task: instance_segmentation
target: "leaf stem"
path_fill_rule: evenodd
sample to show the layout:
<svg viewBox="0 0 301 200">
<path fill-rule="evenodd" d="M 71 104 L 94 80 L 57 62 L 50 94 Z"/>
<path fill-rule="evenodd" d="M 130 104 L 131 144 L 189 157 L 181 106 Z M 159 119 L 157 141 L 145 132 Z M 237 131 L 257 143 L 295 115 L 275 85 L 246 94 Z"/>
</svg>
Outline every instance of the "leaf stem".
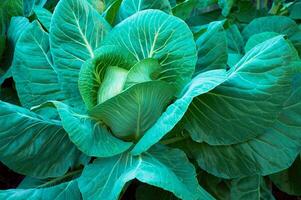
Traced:
<svg viewBox="0 0 301 200">
<path fill-rule="evenodd" d="M 163 140 L 159 143 L 166 145 L 178 142 L 184 140 L 188 139 L 189 137 L 189 135 L 183 135 L 185 136 L 178 137 L 174 137 L 169 139 Z"/>
<path fill-rule="evenodd" d="M 38 188 L 42 188 L 52 186 L 56 184 L 57 183 L 59 183 L 64 180 L 72 177 L 76 175 L 81 173 L 83 169 L 77 169 L 79 170 L 72 171 L 68 173 L 63 176 L 55 178 L 37 187 Z"/>
</svg>

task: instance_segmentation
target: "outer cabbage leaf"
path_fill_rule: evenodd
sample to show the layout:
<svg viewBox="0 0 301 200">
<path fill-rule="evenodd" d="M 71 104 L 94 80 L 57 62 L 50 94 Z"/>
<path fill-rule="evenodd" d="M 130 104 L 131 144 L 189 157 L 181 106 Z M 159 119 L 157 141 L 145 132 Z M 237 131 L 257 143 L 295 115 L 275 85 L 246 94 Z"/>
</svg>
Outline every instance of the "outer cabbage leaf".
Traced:
<svg viewBox="0 0 301 200">
<path fill-rule="evenodd" d="M 190 83 L 188 83 L 186 88 L 183 91 L 181 98 L 177 99 L 173 104 L 169 105 L 165 111 L 151 128 L 148 129 L 143 137 L 139 141 L 132 150 L 132 154 L 137 155 L 145 151 L 153 145 L 155 144 L 162 138 L 170 131 L 174 128 L 177 123 L 181 120 L 187 110 L 189 105 L 194 98 L 209 91 L 213 89 L 217 86 L 225 81 L 227 77 L 225 70 L 214 70 L 202 73 L 192 79 Z"/>
<path fill-rule="evenodd" d="M 12 65 L 11 67 L 14 54 L 16 44 L 18 40 L 23 33 L 29 25 L 29 21 L 27 18 L 23 17 L 12 17 L 10 21 L 10 24 L 7 31 L 7 37 L 6 48 L 3 56 L 4 58 L 1 64 L 1 69 L 5 72 L 0 72 L 0 83 L 3 83 L 5 79 L 9 78 L 13 75 L 11 73 Z"/>
<path fill-rule="evenodd" d="M 247 52 L 257 45 L 271 38 L 278 36 L 280 34 L 273 32 L 261 32 L 263 33 L 259 33 L 251 36 L 248 40 L 245 46 L 245 52 Z"/>
<path fill-rule="evenodd" d="M 63 100 L 64 96 L 61 90 L 58 80 L 57 72 L 52 63 L 52 58 L 50 53 L 49 38 L 48 34 L 44 32 L 42 28 L 36 20 L 33 23 L 29 25 L 18 41 L 15 51 L 12 74 L 15 81 L 18 93 L 21 103 L 25 107 L 30 108 L 37 105 L 43 103 L 48 100 Z"/>
<path fill-rule="evenodd" d="M 170 0 L 140 0 L 136 1 L 130 0 L 123 0 L 120 6 L 117 16 L 117 21 L 119 22 L 136 13 L 142 10 L 151 9 L 157 9 L 165 12 L 169 14 L 170 12 L 171 14 L 171 7 L 169 1 Z"/>
<path fill-rule="evenodd" d="M 46 0 L 23 0 L 24 15 L 26 16 L 30 16 L 33 12 L 35 8 L 42 8 L 45 4 L 48 1 Z"/>
<path fill-rule="evenodd" d="M 228 79 L 222 84 L 213 90 L 194 99 L 185 115 L 187 123 L 186 128 L 190 133 L 193 139 L 198 142 L 204 141 L 209 144 L 214 145 L 220 145 L 233 144 L 245 141 L 264 133 L 267 129 L 273 125 L 282 109 L 282 106 L 290 92 L 291 88 L 291 83 L 296 70 L 299 66 L 294 64 L 295 61 L 299 60 L 297 53 L 293 47 L 282 36 L 278 36 L 256 46 L 245 55 L 229 72 Z"/>
<path fill-rule="evenodd" d="M 139 156 L 131 156 L 130 154 L 126 153 L 114 157 L 103 159 L 98 159 L 84 169 L 82 176 L 79 179 L 79 185 L 84 199 L 105 199 L 112 200 L 117 199 L 126 183 L 136 178 L 140 181 L 163 189 L 171 192 L 180 199 L 188 200 L 195 199 L 213 199 L 213 197 L 200 187 L 196 178 L 195 170 L 192 164 L 188 160 L 183 152 L 177 149 L 172 149 L 161 146 L 153 148 L 148 152 Z"/>
<path fill-rule="evenodd" d="M 227 65 L 227 42 L 226 33 L 223 27 L 224 22 L 220 21 L 216 21 L 218 22 L 211 22 L 208 26 L 206 32 L 203 33 L 196 41 L 197 48 L 198 54 L 198 58 L 196 68 L 196 72 L 194 73 L 198 73 L 201 71 L 205 71 L 217 69 L 226 69 Z"/>
<path fill-rule="evenodd" d="M 228 16 L 235 1 L 236 0 L 218 0 L 218 4 L 222 10 L 222 15 L 226 17 L 227 16 Z"/>
<path fill-rule="evenodd" d="M 229 26 L 226 30 L 227 37 L 227 41 L 229 53 L 234 53 L 243 54 L 244 52 L 244 41 L 242 36 L 237 26 L 237 25 L 234 24 Z"/>
<path fill-rule="evenodd" d="M 300 155 L 299 155 L 291 166 L 287 169 L 278 173 L 271 175 L 270 177 L 272 181 L 279 189 L 288 194 L 297 196 L 301 195 L 301 187 L 300 183 L 301 173 L 301 159 Z"/>
<path fill-rule="evenodd" d="M 46 9 L 44 8 L 38 8 L 34 9 L 34 12 L 37 17 L 39 21 L 45 28 L 49 33 L 51 21 L 52 15 L 52 13 Z"/>
<path fill-rule="evenodd" d="M 192 142 L 188 140 L 185 142 L 186 146 L 197 161 L 200 167 L 210 173 L 223 178 L 238 178 L 244 176 L 250 176 L 256 174 L 264 176 L 281 171 L 289 167 L 293 162 L 300 151 L 301 138 L 300 134 L 301 128 L 300 112 L 301 84 L 301 75 L 299 74 L 294 79 L 293 86 L 293 90 L 284 104 L 283 110 L 273 125 L 263 134 L 245 142 L 232 145 L 228 145 L 212 146 L 205 143 L 200 143 Z"/>
<path fill-rule="evenodd" d="M 15 1 L 9 0 L 4 0 L 0 2 L 0 35 L 4 35 L 6 33 L 11 17 L 16 16 L 22 16 L 23 14 L 23 1 L 21 0 L 13 0 Z"/>
<path fill-rule="evenodd" d="M 252 35 L 264 32 L 273 32 L 285 35 L 287 35 L 290 40 L 292 41 L 299 53 L 300 56 L 301 54 L 301 45 L 300 41 L 301 35 L 301 31 L 298 27 L 297 23 L 293 20 L 288 17 L 282 16 L 266 16 L 268 17 L 263 17 L 257 18 L 250 22 L 244 29 L 242 33 L 245 39 L 246 40 L 252 36 Z"/>
<path fill-rule="evenodd" d="M 228 47 L 228 61 L 227 63 L 230 68 L 234 67 L 241 58 L 243 57 L 244 53 L 244 47 L 245 45 L 244 40 L 237 26 L 237 25 L 234 24 L 229 26 L 226 30 L 227 41 Z"/>
<path fill-rule="evenodd" d="M 63 90 L 69 100 L 69 104 L 79 107 L 83 105 L 83 103 L 78 88 L 78 74 L 83 63 L 88 59 L 94 57 L 94 50 L 99 47 L 100 43 L 110 28 L 109 24 L 98 14 L 86 0 L 61 0 L 56 7 L 51 23 L 50 34 L 50 38 L 51 50 L 55 67 L 57 70 L 59 75 L 59 79 L 62 84 Z"/>
<path fill-rule="evenodd" d="M 13 200 L 35 200 L 39 199 L 48 200 L 67 200 L 65 199 L 79 200 L 81 199 L 81 195 L 76 181 L 70 181 L 65 183 L 64 183 L 54 186 L 45 188 L 41 188 L 35 189 L 36 188 L 28 189 L 18 189 L 0 190 L 0 199 Z"/>
<path fill-rule="evenodd" d="M 301 12 L 300 14 L 301 6 L 301 2 L 299 1 L 300 2 L 296 2 L 291 6 L 289 8 L 289 17 L 295 20 L 300 20 L 301 18 Z"/>
<path fill-rule="evenodd" d="M 158 79 L 174 84 L 180 93 L 182 88 L 190 79 L 194 70 L 197 57 L 196 56 L 196 49 L 192 34 L 187 25 L 182 20 L 158 10 L 144 10 L 146 11 L 141 11 L 129 17 L 114 27 L 114 28 L 106 38 L 103 44 L 108 45 L 115 45 L 129 52 L 139 61 L 148 58 L 153 58 L 158 59 L 162 69 L 158 75 Z"/>
<path fill-rule="evenodd" d="M 121 153 L 125 151 L 131 147 L 132 143 L 128 142 L 124 142 L 113 136 L 106 128 L 103 124 L 94 118 L 89 116 L 84 113 L 78 113 L 74 111 L 74 109 L 63 103 L 55 101 L 44 104 L 43 106 L 46 107 L 50 104 L 50 106 L 54 106 L 57 110 L 62 121 L 62 125 L 68 134 L 71 140 L 81 151 L 90 156 L 105 157 L 116 155 Z"/>
<path fill-rule="evenodd" d="M 250 199 L 274 200 L 275 200 L 271 192 L 271 190 L 268 186 L 264 178 L 258 175 L 253 175 L 255 176 L 244 177 L 232 180 L 231 183 L 231 189 L 230 193 L 231 199 L 241 200 Z"/>
<path fill-rule="evenodd" d="M 172 14 L 184 20 L 186 20 L 190 15 L 193 9 L 194 9 L 198 2 L 198 0 L 186 0 L 176 5 L 172 8 Z"/>
<path fill-rule="evenodd" d="M 112 25 L 114 25 L 116 20 L 116 17 L 118 13 L 118 11 L 122 2 L 124 1 L 122 0 L 116 0 L 114 1 L 107 7 L 105 12 L 104 15 L 106 20 Z"/>
<path fill-rule="evenodd" d="M 55 177 L 65 174 L 69 168 L 79 163 L 81 159 L 86 159 L 69 139 L 67 134 L 58 121 L 47 120 L 36 114 L 24 108 L 0 101 L 0 152 L 0 160 L 11 169 L 19 173 L 29 175 L 35 177 Z"/>
</svg>

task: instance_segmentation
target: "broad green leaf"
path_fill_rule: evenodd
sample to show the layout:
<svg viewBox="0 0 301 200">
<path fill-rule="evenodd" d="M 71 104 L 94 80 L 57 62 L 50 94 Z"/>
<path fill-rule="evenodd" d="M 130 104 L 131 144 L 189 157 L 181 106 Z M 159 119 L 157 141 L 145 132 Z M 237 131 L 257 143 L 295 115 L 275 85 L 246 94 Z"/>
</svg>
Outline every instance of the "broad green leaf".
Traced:
<svg viewBox="0 0 301 200">
<path fill-rule="evenodd" d="M 255 138 L 248 141 L 232 145 L 224 145 L 212 146 L 205 143 L 198 143 L 187 140 L 185 143 L 189 152 L 193 154 L 200 167 L 210 173 L 216 176 L 226 178 L 237 178 L 245 176 L 250 176 L 256 174 L 264 176 L 278 172 L 288 168 L 299 154 L 300 150 L 301 138 L 300 134 L 301 128 L 300 112 L 301 84 L 301 74 L 299 74 L 294 78 L 293 85 L 293 90 L 284 104 L 284 108 L 282 112 L 274 123 L 272 127 L 268 129 L 265 133 Z"/>
<path fill-rule="evenodd" d="M 234 17 L 236 21 L 240 23 L 243 26 L 250 23 L 253 19 L 265 16 L 269 15 L 268 14 L 266 9 L 257 9 L 255 4 L 251 1 L 236 1 L 235 5 L 236 9 L 231 12 L 231 18 L 233 18 Z"/>
<path fill-rule="evenodd" d="M 12 17 L 10 22 L 10 26 L 9 26 L 7 34 L 9 42 L 11 46 L 11 48 L 15 48 L 15 46 L 20 37 L 24 32 L 29 25 L 30 24 L 28 19 L 24 17 Z"/>
<path fill-rule="evenodd" d="M 80 93 L 88 109 L 92 109 L 93 107 L 97 105 L 97 101 L 98 91 L 103 81 L 107 67 L 111 66 L 115 66 L 125 68 L 123 69 L 129 70 L 137 62 L 135 58 L 129 53 L 122 50 L 122 49 L 115 46 L 103 46 L 94 52 L 95 57 L 86 61 L 83 65 L 81 69 L 78 82 L 79 86 Z"/>
<path fill-rule="evenodd" d="M 196 44 L 198 53 L 198 57 L 195 74 L 196 73 L 198 73 L 202 71 L 205 71 L 217 69 L 224 69 L 226 68 L 227 60 L 227 42 L 226 33 L 223 27 L 224 22 L 222 21 L 218 21 L 216 22 L 211 22 L 208 26 L 206 32 L 205 32 L 196 40 Z"/>
<path fill-rule="evenodd" d="M 230 181 L 214 176 L 211 174 L 204 172 L 206 171 L 200 170 L 198 174 L 198 179 L 201 186 L 213 196 L 217 199 L 220 200 L 229 200 L 230 198 L 230 190 L 231 186 Z"/>
<path fill-rule="evenodd" d="M 136 1 L 130 0 L 123 0 L 120 6 L 117 16 L 117 22 L 119 22 L 136 13 L 142 10 L 151 9 L 155 9 L 163 11 L 169 14 L 170 12 L 171 14 L 171 7 L 169 1 L 170 0 L 140 0 Z"/>
<path fill-rule="evenodd" d="M 51 187 L 42 188 L 22 189 L 18 189 L 0 190 L 0 199 L 11 200 L 36 200 L 40 199 L 47 200 L 67 200 L 65 199 L 79 200 L 81 199 L 81 195 L 79 190 L 77 181 L 74 180 Z"/>
<path fill-rule="evenodd" d="M 117 14 L 118 16 L 118 11 L 120 7 L 122 2 L 124 1 L 122 0 L 115 0 L 112 4 L 108 7 L 104 14 L 105 14 L 105 19 L 112 25 L 114 25 L 116 20 Z"/>
<path fill-rule="evenodd" d="M 176 197 L 171 193 L 165 190 L 152 186 L 144 184 L 140 186 L 139 186 L 136 191 L 135 198 L 137 200 L 153 200 L 154 197 L 161 200 L 178 200 L 178 198 Z"/>
<path fill-rule="evenodd" d="M 0 160 L 11 169 L 19 173 L 35 177 L 55 177 L 65 174 L 69 168 L 80 162 L 85 156 L 82 155 L 73 144 L 59 122 L 47 120 L 36 114 L 24 108 L 0 101 Z"/>
<path fill-rule="evenodd" d="M 233 53 L 229 53 L 228 55 L 228 59 L 227 64 L 230 69 L 234 67 L 235 67 L 236 64 L 240 61 L 243 56 L 244 55 Z"/>
<path fill-rule="evenodd" d="M 172 7 L 176 6 L 177 2 L 176 0 L 169 0 L 171 7 Z"/>
<path fill-rule="evenodd" d="M 267 200 L 275 200 L 263 177 L 259 176 L 260 175 L 255 175 L 253 176 L 245 177 L 232 180 L 231 183 L 231 190 L 230 195 L 231 199 L 240 200 L 250 199 Z"/>
<path fill-rule="evenodd" d="M 91 116 L 104 122 L 112 131 L 117 137 L 129 140 L 138 140 L 145 132 L 148 129 L 153 125 L 160 116 L 175 95 L 175 89 L 170 85 L 162 81 L 150 81 L 134 85 L 118 95 L 96 106 L 89 112 Z"/>
<path fill-rule="evenodd" d="M 25 107 L 30 108 L 37 105 L 43 103 L 48 100 L 63 100 L 64 98 L 62 91 L 58 82 L 57 71 L 54 67 L 52 62 L 52 58 L 50 53 L 49 38 L 48 34 L 44 32 L 42 28 L 37 21 L 36 21 L 29 25 L 24 34 L 22 34 L 17 43 L 14 57 L 12 74 L 16 84 L 16 86 L 21 103 Z"/>
<path fill-rule="evenodd" d="M 250 22 L 244 29 L 242 33 L 245 39 L 246 40 L 252 36 L 252 35 L 264 32 L 274 32 L 280 34 L 287 35 L 290 40 L 292 40 L 293 43 L 296 47 L 300 55 L 301 51 L 301 46 L 300 41 L 301 35 L 301 31 L 298 27 L 296 22 L 288 17 L 282 16 L 269 16 L 265 17 L 257 18 Z"/>
<path fill-rule="evenodd" d="M 291 195 L 300 196 L 301 194 L 301 187 L 300 183 L 301 173 L 301 159 L 299 154 L 294 162 L 292 166 L 291 166 L 287 169 L 278 173 L 271 175 L 270 177 L 273 183 L 282 191 L 286 193 Z"/>
<path fill-rule="evenodd" d="M 175 127 L 175 126 L 182 118 L 187 110 L 189 105 L 192 101 L 197 96 L 208 92 L 213 89 L 217 86 L 225 81 L 227 77 L 225 70 L 214 70 L 202 73 L 193 78 L 184 90 L 182 96 L 178 99 L 172 104 L 168 106 L 164 113 L 157 119 L 156 123 L 149 128 L 144 135 L 135 146 L 132 151 L 132 154 L 136 155 L 141 153 L 145 151 L 160 140 L 162 138 Z"/>
<path fill-rule="evenodd" d="M 59 79 L 62 84 L 63 90 L 66 94 L 66 97 L 70 100 L 69 104 L 74 105 L 78 107 L 82 106 L 82 99 L 79 93 L 78 86 L 78 77 L 81 66 L 86 60 L 95 57 L 94 50 L 99 47 L 100 43 L 110 28 L 109 24 L 98 14 L 86 0 L 61 0 L 56 7 L 51 23 L 50 34 L 50 38 L 51 52 L 53 56 L 54 65 L 59 75 Z"/>
<path fill-rule="evenodd" d="M 289 17 L 295 20 L 300 20 L 301 18 L 301 12 L 300 14 L 301 7 L 301 3 L 300 1 L 293 4 L 293 5 L 289 7 Z"/>
<path fill-rule="evenodd" d="M 163 189 L 171 192 L 180 199 L 188 200 L 197 199 L 214 199 L 207 192 L 200 187 L 196 178 L 195 170 L 192 164 L 188 160 L 183 152 L 177 149 L 173 149 L 161 146 L 157 146 L 156 148 L 152 148 L 150 151 L 139 156 L 132 156 L 127 153 L 122 154 L 118 156 L 102 159 L 98 159 L 84 169 L 82 176 L 79 179 L 79 186 L 84 199 L 102 199 L 113 200 L 117 199 L 126 183 L 136 178 L 140 181 Z"/>
<path fill-rule="evenodd" d="M 101 122 L 96 120 L 85 114 L 75 112 L 72 108 L 65 104 L 60 102 L 53 101 L 46 104 L 44 106 L 50 105 L 56 108 L 62 121 L 62 125 L 68 134 L 71 141 L 83 152 L 87 155 L 91 156 L 102 157 L 106 157 L 116 155 L 121 153 L 125 151 L 131 147 L 132 143 L 128 142 L 124 142 L 113 136 Z"/>
<path fill-rule="evenodd" d="M 259 33 L 254 35 L 249 38 L 246 44 L 245 48 L 245 52 L 247 52 L 257 45 L 271 38 L 278 36 L 280 34 L 273 32 L 261 32 L 263 33 Z"/>
<path fill-rule="evenodd" d="M 0 35 L 4 35 L 7 31 L 7 28 L 9 24 L 11 17 L 16 16 L 22 16 L 23 14 L 23 1 L 21 0 L 2 0 L 0 3 Z"/>
<path fill-rule="evenodd" d="M 173 6 L 172 11 L 173 15 L 174 15 L 184 20 L 186 20 L 190 15 L 193 9 L 194 9 L 198 2 L 197 0 L 186 0 L 178 4 L 174 7 Z"/>
<path fill-rule="evenodd" d="M 106 45 L 114 45 L 119 47 L 132 54 L 139 61 L 143 60 L 146 58 L 154 58 L 158 60 L 163 70 L 158 75 L 158 79 L 168 82 L 176 86 L 179 93 L 182 88 L 190 79 L 194 70 L 197 57 L 196 56 L 196 49 L 192 34 L 187 25 L 182 20 L 158 10 L 144 10 L 146 11 L 141 11 L 129 17 L 117 25 L 106 37 L 104 43 Z"/>
<path fill-rule="evenodd" d="M 228 16 L 234 3 L 235 3 L 235 0 L 218 0 L 218 4 L 219 6 L 222 10 L 222 15 L 226 17 L 227 16 Z"/>
<path fill-rule="evenodd" d="M 25 16 L 29 16 L 33 13 L 35 8 L 42 8 L 45 4 L 48 1 L 46 0 L 23 0 L 24 14 Z"/>
<path fill-rule="evenodd" d="M 27 18 L 23 17 L 12 17 L 10 21 L 10 24 L 7 31 L 7 39 L 6 48 L 3 56 L 4 56 L 5 59 L 3 59 L 2 66 L 1 66 L 4 71 L 6 71 L 6 77 L 3 77 L 3 82 L 4 80 L 5 79 L 11 77 L 11 75 L 10 70 L 11 72 L 13 58 L 16 44 L 20 37 L 29 25 L 29 21 Z"/>
<path fill-rule="evenodd" d="M 35 7 L 34 12 L 38 19 L 41 24 L 45 27 L 48 32 L 49 32 L 50 28 L 51 21 L 52 15 L 52 13 L 46 9 L 44 8 L 36 8 Z"/>
<path fill-rule="evenodd" d="M 226 30 L 227 41 L 228 47 L 228 52 L 231 53 L 240 54 L 244 54 L 244 46 L 245 46 L 243 38 L 237 26 L 237 25 L 234 24 L 229 26 Z"/>
<path fill-rule="evenodd" d="M 92 6 L 93 8 L 97 10 L 100 14 L 102 14 L 104 10 L 104 5 L 105 7 L 103 0 L 87 0 Z"/>
<path fill-rule="evenodd" d="M 185 116 L 187 123 L 186 128 L 190 133 L 193 139 L 198 142 L 204 141 L 209 144 L 214 145 L 220 145 L 233 144 L 245 141 L 264 133 L 266 129 L 272 126 L 282 109 L 282 105 L 286 100 L 291 88 L 291 84 L 295 71 L 299 66 L 293 63 L 299 59 L 297 53 L 287 40 L 280 36 L 278 36 L 256 46 L 245 55 L 228 73 L 228 80 L 213 90 L 194 99 L 190 105 L 188 111 Z"/>
<path fill-rule="evenodd" d="M 254 19 L 252 22 L 245 27 L 242 33 L 245 39 L 249 38 L 253 35 L 264 32 L 273 32 L 286 35 L 290 37 L 291 36 L 296 32 L 298 28 L 296 22 L 288 17 L 280 16 L 269 16 L 267 17 L 262 17 Z"/>
</svg>

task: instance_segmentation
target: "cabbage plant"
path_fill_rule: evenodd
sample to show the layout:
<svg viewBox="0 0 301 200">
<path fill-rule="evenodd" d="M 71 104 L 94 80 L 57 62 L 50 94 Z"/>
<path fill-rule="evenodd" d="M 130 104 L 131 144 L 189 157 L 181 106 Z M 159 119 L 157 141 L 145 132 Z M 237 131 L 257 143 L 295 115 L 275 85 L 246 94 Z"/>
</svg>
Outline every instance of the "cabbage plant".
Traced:
<svg viewBox="0 0 301 200">
<path fill-rule="evenodd" d="M 191 13 L 191 6 L 196 9 L 202 6 L 195 1 L 186 1 L 177 4 L 166 0 L 141 1 L 123 0 L 98 2 L 94 0 L 60 0 L 52 13 L 41 7 L 34 10 L 36 16 L 25 27 L 16 42 L 11 70 L 20 105 L 0 100 L 0 161 L 14 171 L 26 176 L 17 189 L 4 190 L 0 192 L 1 199 L 119 199 L 132 182 L 138 184 L 136 199 L 146 199 L 155 195 L 160 195 L 159 199 L 169 198 L 190 200 L 221 198 L 214 181 L 231 183 L 231 198 L 240 199 L 246 194 L 255 195 L 250 198 L 273 198 L 268 185 L 269 180 L 265 176 L 273 174 L 271 178 L 276 184 L 282 171 L 291 166 L 300 153 L 301 136 L 300 109 L 300 73 L 301 31 L 296 22 L 287 16 L 269 16 L 257 18 L 242 26 L 237 22 L 224 18 L 213 20 L 206 24 L 195 25 L 191 22 L 197 10 Z M 215 2 L 221 7 L 224 17 L 230 14 L 231 5 Z M 246 189 L 240 187 L 245 184 Z"/>
</svg>

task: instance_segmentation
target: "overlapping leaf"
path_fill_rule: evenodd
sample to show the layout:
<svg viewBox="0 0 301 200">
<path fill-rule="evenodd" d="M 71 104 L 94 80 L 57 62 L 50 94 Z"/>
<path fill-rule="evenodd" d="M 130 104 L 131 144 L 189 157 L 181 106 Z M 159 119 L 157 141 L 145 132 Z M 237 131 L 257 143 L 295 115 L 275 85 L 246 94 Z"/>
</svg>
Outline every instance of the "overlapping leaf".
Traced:
<svg viewBox="0 0 301 200">
<path fill-rule="evenodd" d="M 86 157 L 81 154 L 70 140 L 67 134 L 59 122 L 42 118 L 42 117 L 24 108 L 0 101 L 0 147 L 0 161 L 18 173 L 25 174 L 36 177 L 53 177 L 62 175 L 67 172 L 69 168 L 86 161 Z"/>
<path fill-rule="evenodd" d="M 194 99 L 185 116 L 187 120 L 187 129 L 191 134 L 193 139 L 198 142 L 204 141 L 209 144 L 216 145 L 221 145 L 232 144 L 246 141 L 259 135 L 264 133 L 268 127 L 272 126 L 276 120 L 284 102 L 289 94 L 291 88 L 291 84 L 295 71 L 299 66 L 293 63 L 299 59 L 296 51 L 282 36 L 278 36 L 256 46 L 251 50 L 229 71 L 228 79 L 222 84 L 215 89 Z"/>
<path fill-rule="evenodd" d="M 78 107 L 82 106 L 83 104 L 78 88 L 78 75 L 82 65 L 86 60 L 94 57 L 94 50 L 98 48 L 104 36 L 109 31 L 110 27 L 109 25 L 87 1 L 83 0 L 61 0 L 55 9 L 51 23 L 50 34 L 50 38 L 51 52 L 53 56 L 54 65 L 59 75 L 59 79 L 62 84 L 64 93 L 69 100 L 69 103 Z"/>
<path fill-rule="evenodd" d="M 139 156 L 131 156 L 130 154 L 126 153 L 114 157 L 103 159 L 97 159 L 90 165 L 86 167 L 82 175 L 79 179 L 79 183 L 80 189 L 83 195 L 84 199 L 104 199 L 113 200 L 118 198 L 124 186 L 130 181 L 136 178 L 140 181 L 163 189 L 171 192 L 180 199 L 188 200 L 195 199 L 213 199 L 210 195 L 201 188 L 198 184 L 194 167 L 189 162 L 185 155 L 182 151 L 159 146 L 152 149 L 149 152 Z"/>
</svg>

